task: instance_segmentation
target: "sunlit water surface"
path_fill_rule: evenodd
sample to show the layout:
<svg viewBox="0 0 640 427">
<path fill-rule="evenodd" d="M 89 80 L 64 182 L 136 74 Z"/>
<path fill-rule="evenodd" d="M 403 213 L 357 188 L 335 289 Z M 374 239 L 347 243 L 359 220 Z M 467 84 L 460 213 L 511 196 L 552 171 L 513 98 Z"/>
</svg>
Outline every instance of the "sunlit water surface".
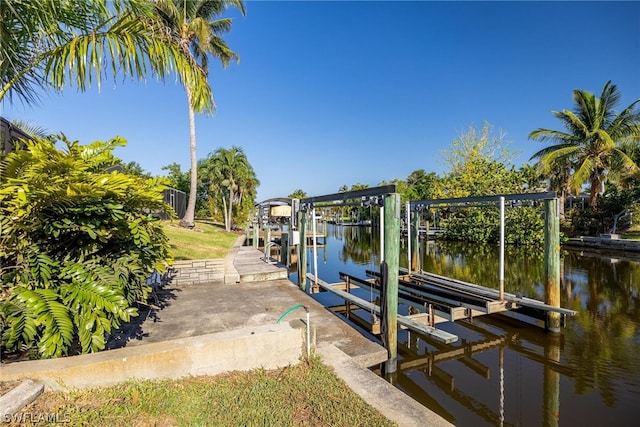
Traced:
<svg viewBox="0 0 640 427">
<path fill-rule="evenodd" d="M 637 425 L 640 413 L 640 263 L 635 259 L 595 252 L 563 250 L 561 266 L 561 306 L 577 311 L 558 337 L 547 334 L 541 328 L 498 316 L 487 316 L 461 322 L 438 324 L 439 328 L 458 335 L 459 341 L 451 345 L 441 345 L 421 335 L 404 330 L 398 331 L 399 371 L 390 379 L 397 387 L 457 426 L 590 426 Z M 426 271 L 490 287 L 498 288 L 498 246 L 442 242 L 421 242 L 420 267 Z M 365 278 L 365 269 L 377 270 L 379 241 L 376 230 L 365 227 L 349 227 L 328 225 L 326 245 L 318 247 L 318 277 L 330 283 L 339 282 L 339 271 Z M 544 299 L 542 249 L 507 246 L 505 261 L 505 291 L 539 299 Z M 344 303 L 336 296 L 324 292 L 314 296 L 328 307 Z M 407 267 L 407 256 L 404 241 L 399 265 Z M 354 314 L 370 322 L 370 313 L 360 309 Z M 314 270 L 313 252 L 309 247 L 308 260 L 310 273 Z M 367 291 L 358 290 L 359 296 L 370 299 L 376 297 Z M 399 307 L 399 313 L 407 313 L 407 307 Z"/>
</svg>

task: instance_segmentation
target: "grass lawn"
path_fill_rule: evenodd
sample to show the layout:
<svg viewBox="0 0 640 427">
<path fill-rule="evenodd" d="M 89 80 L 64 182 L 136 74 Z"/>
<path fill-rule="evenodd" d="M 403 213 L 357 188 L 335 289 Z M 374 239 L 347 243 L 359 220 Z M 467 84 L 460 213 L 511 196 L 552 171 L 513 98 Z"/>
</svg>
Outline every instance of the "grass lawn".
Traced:
<svg viewBox="0 0 640 427">
<path fill-rule="evenodd" d="M 195 221 L 196 226 L 194 230 L 190 230 L 179 227 L 176 222 L 167 221 L 163 221 L 165 232 L 169 239 L 172 254 L 175 260 L 188 260 L 199 259 L 224 258 L 238 237 L 238 234 L 226 232 L 223 227 L 206 221 Z"/>
<path fill-rule="evenodd" d="M 302 361 L 297 365 L 275 370 L 256 370 L 245 372 L 233 372 L 216 376 L 191 377 L 179 380 L 145 381 L 133 381 L 113 387 L 69 392 L 47 392 L 21 412 L 27 414 L 57 414 L 59 420 L 65 419 L 72 425 L 111 426 L 173 426 L 177 425 L 242 426 L 395 426 L 356 394 L 315 357 L 308 361 Z"/>
</svg>

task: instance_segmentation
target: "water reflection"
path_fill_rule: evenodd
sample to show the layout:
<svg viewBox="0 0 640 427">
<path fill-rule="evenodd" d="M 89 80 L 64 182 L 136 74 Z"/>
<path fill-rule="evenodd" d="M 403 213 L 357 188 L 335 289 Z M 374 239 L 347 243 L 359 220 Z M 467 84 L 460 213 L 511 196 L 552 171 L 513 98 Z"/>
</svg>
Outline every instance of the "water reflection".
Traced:
<svg viewBox="0 0 640 427">
<path fill-rule="evenodd" d="M 578 311 L 559 337 L 546 334 L 539 328 L 502 316 L 485 316 L 469 321 L 442 324 L 438 327 L 461 337 L 455 345 L 442 345 L 416 333 L 403 330 L 398 333 L 400 357 L 399 370 L 392 380 L 395 385 L 448 420 L 460 426 L 497 425 L 539 426 L 608 425 L 634 425 L 640 412 L 640 262 L 620 256 L 613 257 L 600 252 L 563 251 L 561 266 L 561 306 Z M 495 288 L 498 287 L 498 246 L 441 242 L 421 242 L 419 253 L 420 268 L 426 271 Z M 337 282 L 340 271 L 364 277 L 364 270 L 377 266 L 379 241 L 376 231 L 370 228 L 329 226 L 327 243 L 319 254 L 319 277 L 329 282 Z M 542 250 L 510 246 L 506 248 L 505 271 L 505 291 L 540 299 L 544 298 Z M 351 310 L 352 321 L 365 325 L 371 321 L 371 315 L 362 310 Z M 402 248 L 400 265 L 407 266 L 406 247 Z M 407 313 L 408 307 L 400 307 L 399 313 Z"/>
</svg>

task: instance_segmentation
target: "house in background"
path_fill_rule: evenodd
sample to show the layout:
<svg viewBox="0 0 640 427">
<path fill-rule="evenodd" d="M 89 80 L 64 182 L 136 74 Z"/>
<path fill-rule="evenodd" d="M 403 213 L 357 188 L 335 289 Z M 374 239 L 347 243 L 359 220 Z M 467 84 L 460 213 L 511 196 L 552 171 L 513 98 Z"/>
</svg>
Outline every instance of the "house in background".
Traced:
<svg viewBox="0 0 640 427">
<path fill-rule="evenodd" d="M 0 117 L 0 147 L 2 147 L 2 154 L 3 156 L 13 151 L 14 147 L 14 141 L 22 139 L 28 139 L 32 137 L 14 125 L 3 117 Z"/>
</svg>

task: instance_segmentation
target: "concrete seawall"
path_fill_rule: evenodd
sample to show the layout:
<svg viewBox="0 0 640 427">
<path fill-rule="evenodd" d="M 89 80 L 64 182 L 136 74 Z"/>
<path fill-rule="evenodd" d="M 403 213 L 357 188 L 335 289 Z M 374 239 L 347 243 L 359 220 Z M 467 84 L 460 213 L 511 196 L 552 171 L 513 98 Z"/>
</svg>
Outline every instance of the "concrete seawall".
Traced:
<svg viewBox="0 0 640 427">
<path fill-rule="evenodd" d="M 28 378 L 42 381 L 48 389 L 82 388 L 113 385 L 133 378 L 144 379 L 177 378 L 194 375 L 213 375 L 234 370 L 249 370 L 258 368 L 273 369 L 298 363 L 302 355 L 303 343 L 302 333 L 303 329 L 287 323 L 280 324 L 257 325 L 221 332 L 180 339 L 129 347 L 92 354 L 67 357 L 58 359 L 26 361 L 2 366 L 2 381 L 10 381 Z"/>
<path fill-rule="evenodd" d="M 570 247 L 580 247 L 587 248 L 606 249 L 627 252 L 640 252 L 640 241 L 636 240 L 621 239 L 602 237 L 579 237 L 577 238 L 570 238 L 562 245 Z"/>
</svg>

